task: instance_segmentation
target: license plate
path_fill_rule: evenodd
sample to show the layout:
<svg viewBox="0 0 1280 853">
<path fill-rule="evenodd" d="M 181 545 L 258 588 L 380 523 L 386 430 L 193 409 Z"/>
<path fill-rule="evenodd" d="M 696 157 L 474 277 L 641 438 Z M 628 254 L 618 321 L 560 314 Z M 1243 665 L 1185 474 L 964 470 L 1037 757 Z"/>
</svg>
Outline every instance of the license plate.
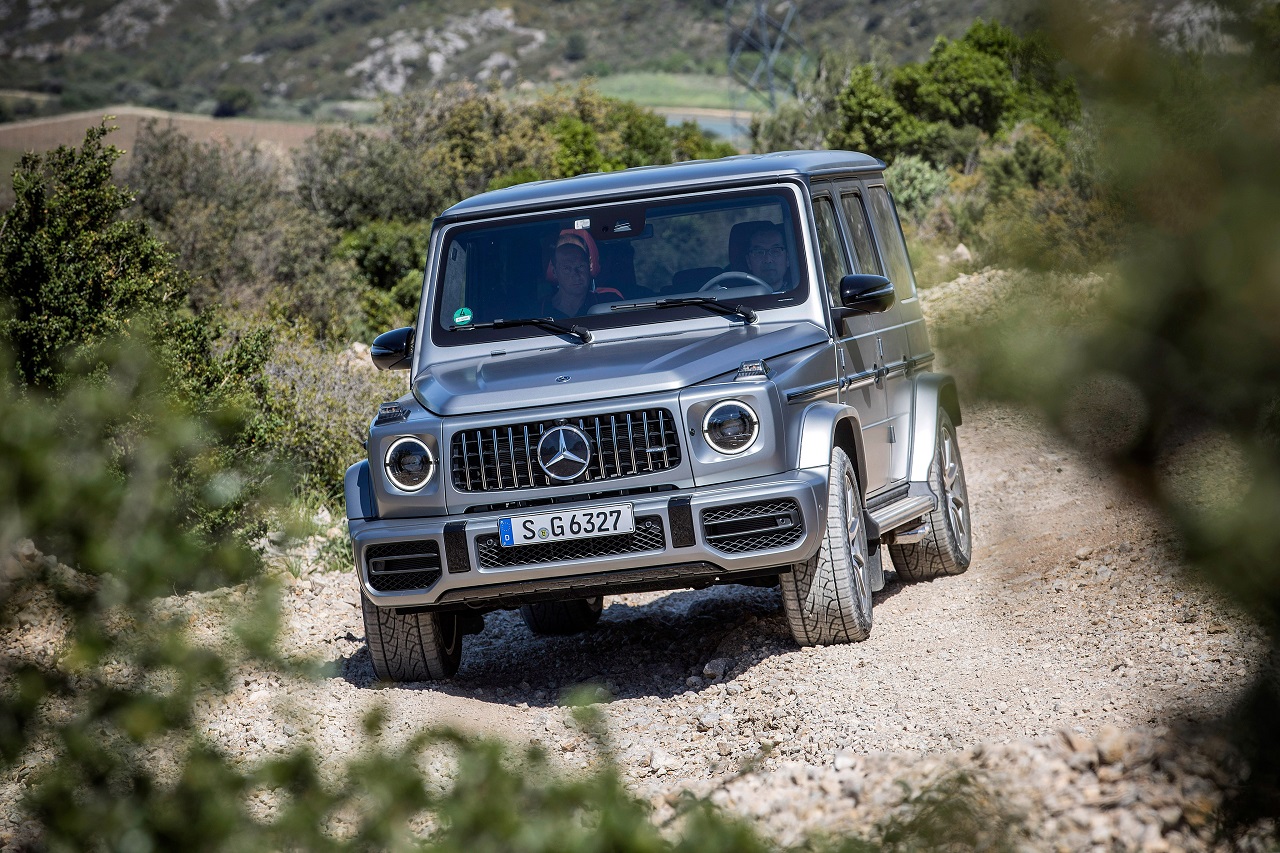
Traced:
<svg viewBox="0 0 1280 853">
<path fill-rule="evenodd" d="M 632 504 L 622 504 L 587 509 L 559 511 L 499 519 L 500 544 L 507 547 L 562 541 L 600 536 L 633 533 L 635 529 Z"/>
</svg>

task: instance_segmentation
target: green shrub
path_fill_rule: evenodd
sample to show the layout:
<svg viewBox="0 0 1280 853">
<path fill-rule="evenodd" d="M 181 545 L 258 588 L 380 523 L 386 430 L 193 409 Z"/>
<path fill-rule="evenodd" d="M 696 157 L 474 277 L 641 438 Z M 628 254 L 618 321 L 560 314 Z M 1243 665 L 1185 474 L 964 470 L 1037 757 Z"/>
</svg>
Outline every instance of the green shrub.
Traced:
<svg viewBox="0 0 1280 853">
<path fill-rule="evenodd" d="M 385 137 L 361 130 L 323 131 L 312 138 L 296 158 L 298 193 L 303 203 L 346 231 L 372 221 L 426 222 L 453 203 L 485 190 L 593 171 L 734 154 L 732 147 L 713 140 L 693 124 L 672 128 L 657 114 L 628 102 L 603 97 L 587 86 L 544 93 L 530 101 L 510 101 L 497 92 L 462 85 L 410 93 L 385 103 L 379 122 L 389 131 Z"/>
<path fill-rule="evenodd" d="M 837 103 L 839 120 L 829 137 L 830 147 L 868 152 L 889 162 L 901 152 L 918 148 L 929 133 L 924 123 L 904 109 L 877 78 L 875 68 L 870 65 L 862 65 L 853 69 Z"/>
<path fill-rule="evenodd" d="M 366 355 L 353 349 L 337 349 L 290 327 L 277 329 L 272 356 L 264 367 L 267 404 L 259 426 L 262 445 L 294 468 L 298 490 L 313 489 L 331 497 L 341 495 L 345 468 L 365 455 L 361 446 L 378 403 L 395 400 L 407 392 L 404 372 L 377 371 Z"/>
<path fill-rule="evenodd" d="M 934 202 L 951 184 L 947 172 L 932 165 L 920 157 L 909 155 L 900 158 L 886 170 L 886 183 L 892 193 L 900 214 L 918 219 L 924 216 L 931 208 Z"/>
<path fill-rule="evenodd" d="M 392 291 L 406 274 L 416 272 L 420 274 L 424 267 L 430 234 L 430 222 L 405 223 L 401 222 L 372 221 L 344 234 L 337 252 L 339 256 L 352 259 L 368 286 L 384 291 Z"/>
<path fill-rule="evenodd" d="M 257 100 L 256 95 L 250 90 L 242 86 L 230 85 L 225 85 L 218 88 L 214 94 L 215 104 L 212 114 L 215 118 L 232 117 L 248 113 L 256 106 Z"/>
<path fill-rule="evenodd" d="M 334 251 L 340 235 L 323 217 L 304 207 L 287 187 L 291 179 L 280 163 L 256 146 L 235 147 L 218 143 L 195 143 L 172 128 L 148 123 L 141 128 L 127 180 L 137 191 L 137 211 L 153 224 L 176 254 L 176 263 L 190 275 L 192 304 L 199 310 L 219 309 L 261 317 L 270 314 L 305 324 L 322 336 L 344 339 L 368 328 L 360 307 L 362 286 L 351 263 Z"/>
<path fill-rule="evenodd" d="M 412 223 L 373 221 L 344 234 L 334 256 L 353 262 L 365 289 L 360 298 L 362 322 L 351 326 L 350 331 L 356 340 L 370 340 L 381 331 L 412 324 L 419 302 L 430 233 L 430 222 Z"/>
<path fill-rule="evenodd" d="M 563 54 L 563 58 L 567 61 L 572 62 L 578 62 L 583 60 L 587 57 L 588 53 L 587 39 L 583 33 L 575 31 L 570 33 L 567 37 Z"/>
<path fill-rule="evenodd" d="M 890 162 L 908 153 L 920 156 L 937 166 L 965 166 L 985 138 L 1009 131 L 1024 121 L 1039 124 L 1059 141 L 1065 140 L 1065 127 L 1081 118 L 1080 103 L 1073 80 L 1058 73 L 1058 58 L 1041 36 L 1022 39 L 1000 24 L 976 21 L 958 42 L 939 37 L 925 63 L 906 63 L 883 75 L 871 64 L 853 67 L 835 103 L 838 115 L 827 137 L 828 145 L 864 151 Z"/>
</svg>

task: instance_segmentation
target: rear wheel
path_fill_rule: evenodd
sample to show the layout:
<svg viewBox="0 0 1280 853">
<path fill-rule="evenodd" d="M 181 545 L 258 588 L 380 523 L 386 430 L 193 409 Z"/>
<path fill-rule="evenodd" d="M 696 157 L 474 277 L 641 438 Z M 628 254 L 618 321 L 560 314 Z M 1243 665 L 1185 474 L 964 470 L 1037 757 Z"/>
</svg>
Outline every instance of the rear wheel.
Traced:
<svg viewBox="0 0 1280 853">
<path fill-rule="evenodd" d="M 872 597 L 868 574 L 869 550 L 861 496 L 852 464 L 845 452 L 839 447 L 832 449 L 828 481 L 829 492 L 826 525 L 820 549 L 810 560 L 792 567 L 792 571 L 779 577 L 785 611 L 793 638 L 802 646 L 856 642 L 868 638 L 872 625 Z"/>
<path fill-rule="evenodd" d="M 375 673 L 380 680 L 406 682 L 450 679 L 460 666 L 463 632 L 456 612 L 417 612 L 401 614 L 390 608 L 378 607 L 362 594 L 362 608 L 367 642 Z"/>
<path fill-rule="evenodd" d="M 521 606 L 520 613 L 525 623 L 533 633 L 541 635 L 569 635 L 588 630 L 598 622 L 603 608 L 603 596 L 596 596 L 591 598 L 560 601 L 542 602 Z"/>
<path fill-rule="evenodd" d="M 946 410 L 939 410 L 935 457 L 929 473 L 929 485 L 936 499 L 936 508 L 925 517 L 931 528 L 927 536 L 918 543 L 888 546 L 895 570 L 903 580 L 914 582 L 963 573 L 970 565 L 972 549 L 971 522 L 966 480 L 955 429 Z"/>
</svg>

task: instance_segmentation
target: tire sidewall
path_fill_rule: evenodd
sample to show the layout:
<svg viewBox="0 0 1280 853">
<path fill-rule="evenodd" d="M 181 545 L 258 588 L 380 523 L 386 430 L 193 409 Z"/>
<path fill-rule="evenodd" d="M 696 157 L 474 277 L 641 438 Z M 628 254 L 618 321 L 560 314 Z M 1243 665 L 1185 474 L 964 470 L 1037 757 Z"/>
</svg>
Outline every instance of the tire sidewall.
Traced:
<svg viewBox="0 0 1280 853">
<path fill-rule="evenodd" d="M 967 483 L 957 433 L 948 413 L 943 409 L 939 409 L 937 443 L 934 466 L 935 488 L 942 513 L 945 532 L 951 551 L 956 557 L 956 563 L 965 568 L 971 563 L 973 542 L 972 531 L 972 515 L 969 501 Z M 959 475 L 958 479 L 964 488 L 964 510 L 969 532 L 963 548 L 961 542 L 961 538 L 954 527 L 950 507 L 951 495 L 945 483 L 945 447 L 948 436 L 955 455 Z"/>
<path fill-rule="evenodd" d="M 836 538 L 831 535 L 831 525 L 829 520 L 826 546 L 840 549 L 843 563 L 847 572 L 854 606 L 869 631 L 872 619 L 870 584 L 868 569 L 870 556 L 865 519 L 860 519 L 856 541 L 850 541 L 847 534 L 851 513 L 862 513 L 862 504 L 857 477 L 850 459 L 842 449 L 837 447 L 833 451 L 832 463 L 830 469 L 832 499 L 828 510 L 838 512 L 840 533 Z M 860 547 L 861 569 L 856 558 Z"/>
</svg>

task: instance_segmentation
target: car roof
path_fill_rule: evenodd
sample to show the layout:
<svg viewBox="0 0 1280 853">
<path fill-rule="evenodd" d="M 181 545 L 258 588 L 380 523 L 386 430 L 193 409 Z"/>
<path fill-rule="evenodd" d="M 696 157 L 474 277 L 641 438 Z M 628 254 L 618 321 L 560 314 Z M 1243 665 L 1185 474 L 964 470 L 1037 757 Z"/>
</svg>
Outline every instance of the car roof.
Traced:
<svg viewBox="0 0 1280 853">
<path fill-rule="evenodd" d="M 669 165 L 637 167 L 613 172 L 592 173 L 570 178 L 531 182 L 480 194 L 455 204 L 440 215 L 441 220 L 469 218 L 498 212 L 509 213 L 586 201 L 597 202 L 615 198 L 625 198 L 670 189 L 736 185 L 770 179 L 802 178 L 826 173 L 876 172 L 885 169 L 884 162 L 857 151 L 788 151 L 757 155 L 740 155 L 711 160 L 688 161 Z"/>
</svg>

